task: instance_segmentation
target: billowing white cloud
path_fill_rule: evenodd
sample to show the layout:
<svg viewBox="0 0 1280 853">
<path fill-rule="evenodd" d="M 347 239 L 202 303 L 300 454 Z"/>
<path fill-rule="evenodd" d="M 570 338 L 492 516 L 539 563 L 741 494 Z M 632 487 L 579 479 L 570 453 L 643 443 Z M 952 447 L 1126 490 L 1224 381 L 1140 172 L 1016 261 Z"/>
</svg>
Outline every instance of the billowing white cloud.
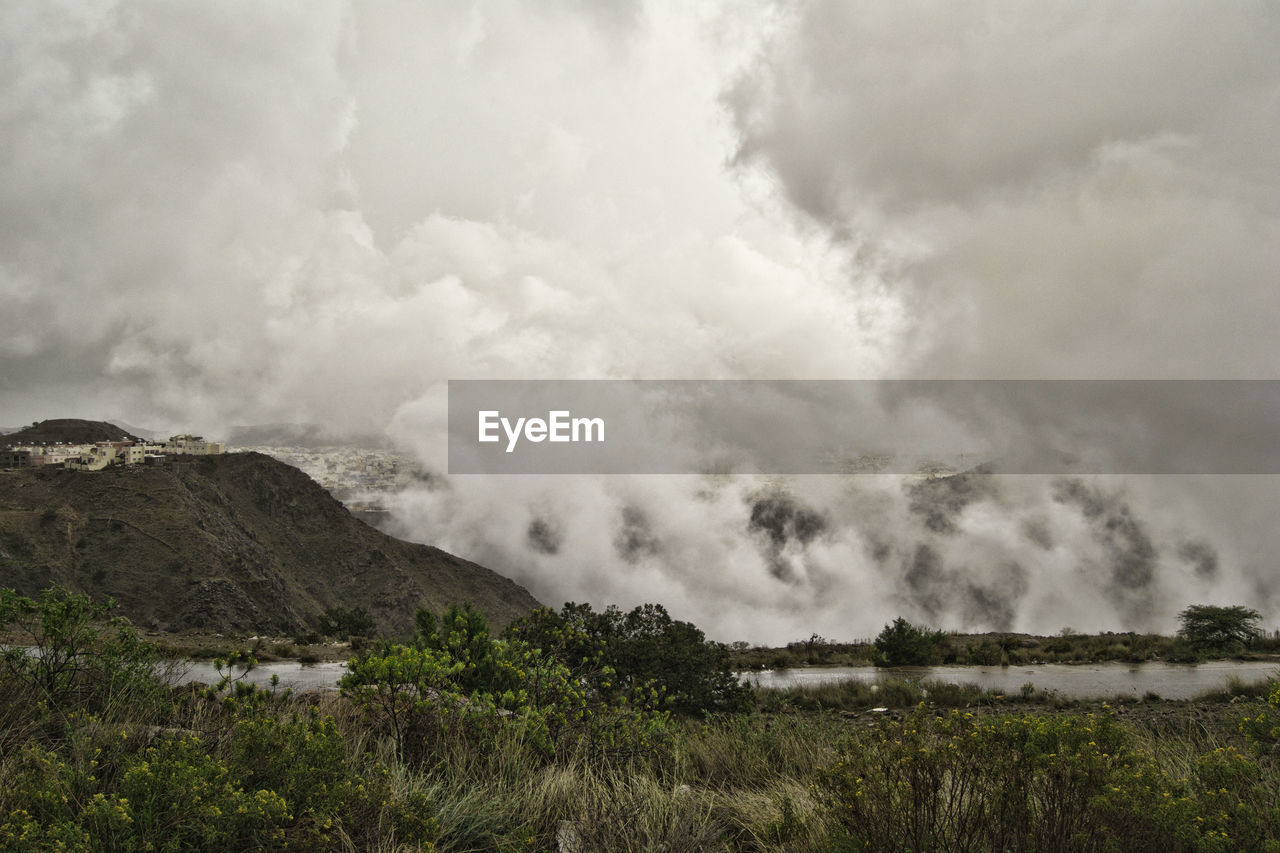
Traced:
<svg viewBox="0 0 1280 853">
<path fill-rule="evenodd" d="M 1270 7 L 1149 4 L 982 7 L 947 4 L 420 3 L 111 3 L 104 0 L 0 7 L 0 425 L 58 416 L 105 417 L 216 434 L 232 423 L 320 422 L 340 434 L 388 434 L 438 472 L 444 467 L 444 383 L 451 378 L 847 378 L 913 376 L 1271 376 L 1276 368 L 1277 170 L 1277 18 Z M 899 479 L 748 481 L 453 478 L 399 497 L 401 528 L 517 577 L 546 600 L 663 601 L 724 639 L 868 635 L 896 612 L 954 627 L 1163 627 L 1187 599 L 1271 600 L 1263 566 L 1267 538 L 1241 525 L 1268 490 L 1257 482 L 1200 484 L 1000 482 L 963 499 L 922 495 Z"/>
<path fill-rule="evenodd" d="M 382 431 L 407 404 L 457 376 L 726 376 L 784 369 L 804 375 L 871 374 L 885 358 L 893 300 L 868 305 L 849 280 L 848 254 L 818 234 L 796 231 L 776 204 L 749 204 L 723 164 L 733 149 L 732 129 L 715 96 L 751 48 L 753 35 L 662 5 L 615 19 L 566 8 L 402 4 L 348 9 L 338 4 L 206 6 L 39 6 L 7 10 L 3 28 L 14 85 L 6 87 L 3 133 L 11 142 L 0 165 L 8 230 L 4 237 L 6 391 L 34 418 L 32 376 L 78 376 L 68 391 L 77 406 L 131 408 L 131 418 L 203 425 L 205 431 L 243 421 L 310 420 L 348 431 Z"/>
<path fill-rule="evenodd" d="M 747 71 L 727 97 L 742 132 L 738 160 L 768 165 L 795 206 L 885 268 L 909 300 L 915 325 L 914 358 L 899 369 L 930 377 L 1161 378 L 1272 377 L 1280 365 L 1280 350 L 1270 332 L 1280 319 L 1273 272 L 1280 263 L 1280 56 L 1271 47 L 1280 33 L 1280 14 L 1268 5 L 1176 3 L 1073 4 L 826 3 L 804 4 L 759 65 Z"/>
</svg>

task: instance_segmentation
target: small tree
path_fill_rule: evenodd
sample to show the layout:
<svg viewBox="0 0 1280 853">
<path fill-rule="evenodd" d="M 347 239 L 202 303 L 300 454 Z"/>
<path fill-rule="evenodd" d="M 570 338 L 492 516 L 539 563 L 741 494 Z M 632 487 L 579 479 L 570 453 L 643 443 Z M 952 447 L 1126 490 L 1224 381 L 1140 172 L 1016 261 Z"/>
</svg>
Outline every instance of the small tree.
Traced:
<svg viewBox="0 0 1280 853">
<path fill-rule="evenodd" d="M 457 679 L 461 692 L 468 693 L 478 690 L 494 690 L 499 670 L 496 647 L 485 616 L 469 602 L 460 606 L 452 603 L 440 617 L 423 607 L 416 612 L 413 645 L 418 648 L 443 652 L 464 666 Z"/>
<path fill-rule="evenodd" d="M 1178 634 L 1195 648 L 1201 650 L 1231 651 L 1240 649 L 1260 633 L 1259 622 L 1261 617 L 1257 610 L 1241 606 L 1190 605 L 1179 614 L 1180 627 Z"/>
<path fill-rule="evenodd" d="M 926 666 L 936 662 L 941 645 L 945 639 L 945 634 L 941 631 L 924 631 L 914 626 L 902 617 L 898 617 L 892 624 L 885 626 L 874 642 L 875 648 L 874 662 L 878 666 Z"/>
<path fill-rule="evenodd" d="M 136 715 L 143 699 L 163 695 L 167 686 L 154 673 L 155 651 L 138 637 L 126 620 L 114 614 L 114 602 L 95 603 L 87 596 L 51 586 L 33 599 L 10 589 L 0 589 L 0 634 L 7 635 L 11 643 L 0 650 L 0 684 L 9 679 L 20 686 L 23 696 L 60 715 L 79 708 L 100 714 L 128 711 Z"/>
</svg>

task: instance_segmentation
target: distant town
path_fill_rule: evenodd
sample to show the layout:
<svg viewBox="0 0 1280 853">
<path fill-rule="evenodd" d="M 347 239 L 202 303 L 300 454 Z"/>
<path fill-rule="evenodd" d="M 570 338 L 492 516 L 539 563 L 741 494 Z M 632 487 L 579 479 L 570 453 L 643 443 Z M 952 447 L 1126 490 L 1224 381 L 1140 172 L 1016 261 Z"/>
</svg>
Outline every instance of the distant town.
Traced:
<svg viewBox="0 0 1280 853">
<path fill-rule="evenodd" d="M 117 466 L 148 465 L 162 465 L 172 456 L 209 455 L 226 453 L 225 443 L 204 440 L 202 436 L 187 434 L 173 435 L 166 441 L 150 441 L 126 438 L 79 444 L 56 442 L 13 443 L 0 450 L 0 469 L 15 469 L 53 465 L 78 471 L 98 471 Z"/>
</svg>

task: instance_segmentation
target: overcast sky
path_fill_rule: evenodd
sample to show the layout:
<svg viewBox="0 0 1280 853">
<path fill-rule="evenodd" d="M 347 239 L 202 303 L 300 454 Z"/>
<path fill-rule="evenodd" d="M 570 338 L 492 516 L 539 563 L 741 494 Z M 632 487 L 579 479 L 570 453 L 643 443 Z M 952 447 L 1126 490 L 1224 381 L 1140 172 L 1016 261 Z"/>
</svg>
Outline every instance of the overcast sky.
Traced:
<svg viewBox="0 0 1280 853">
<path fill-rule="evenodd" d="M 51 417 L 104 418 L 216 436 L 233 424 L 311 421 L 351 434 L 387 434 L 438 470 L 443 467 L 444 382 L 451 378 L 1276 378 L 1280 359 L 1280 7 L 1270 2 L 940 3 L 255 2 L 4 3 L 0 17 L 0 427 Z M 860 631 L 893 607 L 936 622 L 974 622 L 959 604 L 930 604 L 901 577 L 965 579 L 981 565 L 1016 565 L 1025 579 L 983 575 L 976 588 L 1025 588 L 1009 624 L 1030 625 L 1097 611 L 1092 601 L 1068 607 L 1037 567 L 1050 559 L 1065 591 L 1099 544 L 1097 503 L 1166 493 L 1144 509 L 1158 593 L 1143 617 L 1164 626 L 1185 594 L 1267 596 L 1264 534 L 1240 542 L 1240 506 L 1275 505 L 1270 485 L 1256 480 L 1165 489 L 1146 483 L 1055 485 L 1003 484 L 962 503 L 957 535 L 913 530 L 909 486 L 734 484 L 715 501 L 683 482 L 477 484 L 404 498 L 405 528 L 512 573 L 545 599 L 632 603 L 657 589 L 724 634 L 767 623 L 774 634 L 840 631 L 842 616 L 820 604 L 841 595 L 871 597 Z M 829 523 L 826 535 L 780 543 L 749 528 L 761 487 L 801 493 Z M 568 526 L 555 548 L 528 548 L 531 521 L 575 518 L 585 506 L 604 507 L 595 539 Z M 618 536 L 643 516 L 658 548 L 619 560 Z M 1029 524 L 1041 524 L 1045 555 L 1028 556 L 1014 543 Z M 1213 545 L 1215 573 L 1198 572 L 1191 541 Z M 1100 622 L 1136 620 L 1134 606 L 1113 608 Z M 1098 593 L 1116 601 L 1114 571 Z"/>
</svg>

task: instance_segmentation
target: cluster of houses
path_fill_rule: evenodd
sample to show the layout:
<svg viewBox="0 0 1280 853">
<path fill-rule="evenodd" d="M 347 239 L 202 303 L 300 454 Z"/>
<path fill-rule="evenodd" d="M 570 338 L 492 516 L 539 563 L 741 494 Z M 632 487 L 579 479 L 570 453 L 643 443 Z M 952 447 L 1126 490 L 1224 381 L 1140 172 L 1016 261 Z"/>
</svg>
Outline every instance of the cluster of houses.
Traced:
<svg viewBox="0 0 1280 853">
<path fill-rule="evenodd" d="M 49 465 L 60 465 L 71 470 L 95 471 L 114 466 L 163 464 L 169 456 L 222 454 L 226 446 L 220 442 L 206 441 L 200 436 L 184 434 L 170 437 L 167 441 L 135 441 L 129 440 L 107 441 L 78 445 L 56 443 L 51 444 L 12 445 L 0 451 L 0 468 L 22 468 Z"/>
</svg>

